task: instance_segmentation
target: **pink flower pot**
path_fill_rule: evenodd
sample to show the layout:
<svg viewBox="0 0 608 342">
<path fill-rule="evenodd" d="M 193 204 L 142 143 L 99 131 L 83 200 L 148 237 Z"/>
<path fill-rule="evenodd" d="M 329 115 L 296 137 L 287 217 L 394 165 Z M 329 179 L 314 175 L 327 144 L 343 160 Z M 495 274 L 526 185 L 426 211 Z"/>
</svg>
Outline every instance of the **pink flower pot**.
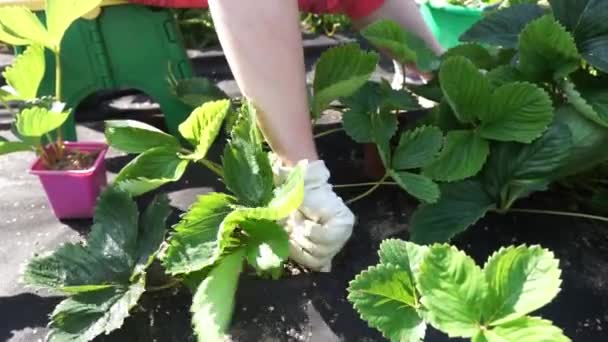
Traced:
<svg viewBox="0 0 608 342">
<path fill-rule="evenodd" d="M 31 167 L 30 173 L 38 176 L 44 188 L 50 203 L 57 218 L 62 219 L 75 219 L 92 218 L 96 204 L 97 198 L 101 191 L 107 184 L 105 161 L 105 155 L 108 149 L 107 145 L 103 143 L 85 142 L 66 142 L 65 146 L 67 150 L 76 150 L 84 152 L 100 152 L 93 166 L 86 170 L 47 170 L 44 166 L 42 161 L 39 157 Z"/>
</svg>

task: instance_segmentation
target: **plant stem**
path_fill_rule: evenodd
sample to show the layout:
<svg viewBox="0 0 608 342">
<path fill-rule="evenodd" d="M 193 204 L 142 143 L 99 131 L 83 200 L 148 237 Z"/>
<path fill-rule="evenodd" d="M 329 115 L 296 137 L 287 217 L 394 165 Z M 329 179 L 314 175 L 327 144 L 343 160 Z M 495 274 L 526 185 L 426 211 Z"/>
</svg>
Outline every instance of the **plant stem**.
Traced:
<svg viewBox="0 0 608 342">
<path fill-rule="evenodd" d="M 62 73 L 60 53 L 59 47 L 55 53 L 54 51 L 55 63 L 55 97 L 58 102 L 62 102 Z M 57 145 L 59 150 L 58 153 L 58 159 L 63 159 L 63 152 L 64 148 L 62 127 L 57 128 Z"/>
<path fill-rule="evenodd" d="M 347 201 L 346 200 L 346 204 L 351 204 L 366 197 L 372 193 L 381 186 L 384 182 L 389 176 L 389 174 L 388 173 L 383 176 L 381 180 L 375 183 L 372 184 L 374 184 L 370 189 L 363 193 Z"/>
<path fill-rule="evenodd" d="M 223 171 L 220 165 L 217 164 L 211 161 L 205 159 L 201 159 L 203 160 L 200 160 L 200 163 L 207 167 L 207 168 L 213 172 L 218 176 L 222 178 L 224 177 Z"/>
<path fill-rule="evenodd" d="M 61 64 L 60 51 L 58 50 L 54 52 L 55 62 L 55 97 L 57 101 L 61 101 L 62 97 L 62 77 Z"/>
<path fill-rule="evenodd" d="M 344 130 L 341 126 L 340 128 L 336 128 L 332 129 L 319 133 L 314 136 L 315 139 L 323 137 L 334 133 L 339 132 Z"/>
<path fill-rule="evenodd" d="M 360 187 L 364 187 L 373 186 L 379 183 L 377 182 L 368 182 L 366 183 L 360 183 L 346 184 L 334 185 L 333 188 L 338 189 L 355 188 Z M 382 186 L 395 186 L 399 184 L 395 182 L 394 182 L 383 182 L 379 184 Z"/>
<path fill-rule="evenodd" d="M 36 148 L 37 149 L 44 166 L 47 167 L 47 168 L 51 166 L 48 160 L 48 156 L 42 145 L 37 145 Z"/>
<path fill-rule="evenodd" d="M 149 287 L 146 289 L 146 292 L 158 292 L 169 289 L 173 288 L 181 284 L 181 281 L 177 279 L 173 279 L 172 281 L 166 284 L 161 285 L 157 286 Z"/>
<path fill-rule="evenodd" d="M 560 211 L 548 210 L 533 209 L 513 208 L 509 208 L 501 213 L 523 213 L 540 214 L 571 217 L 581 218 L 600 221 L 604 222 L 608 222 L 608 217 L 605 217 L 587 214 Z M 495 212 L 500 212 L 499 210 Z"/>
</svg>

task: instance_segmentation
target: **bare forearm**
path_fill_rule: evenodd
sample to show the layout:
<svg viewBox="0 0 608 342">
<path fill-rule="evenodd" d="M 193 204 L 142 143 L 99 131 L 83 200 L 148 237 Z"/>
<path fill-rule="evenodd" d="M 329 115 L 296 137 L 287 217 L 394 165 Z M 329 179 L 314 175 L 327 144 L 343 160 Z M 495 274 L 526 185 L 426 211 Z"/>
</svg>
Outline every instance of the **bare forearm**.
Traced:
<svg viewBox="0 0 608 342">
<path fill-rule="evenodd" d="M 275 151 L 288 163 L 294 163 L 301 159 L 317 159 L 313 138 L 308 103 L 305 76 L 305 70 L 299 20 L 299 13 L 296 1 L 276 0 L 253 1 L 231 0 L 210 0 L 209 4 L 224 51 L 242 93 L 253 101 L 261 111 L 259 119 L 264 133 Z"/>
</svg>

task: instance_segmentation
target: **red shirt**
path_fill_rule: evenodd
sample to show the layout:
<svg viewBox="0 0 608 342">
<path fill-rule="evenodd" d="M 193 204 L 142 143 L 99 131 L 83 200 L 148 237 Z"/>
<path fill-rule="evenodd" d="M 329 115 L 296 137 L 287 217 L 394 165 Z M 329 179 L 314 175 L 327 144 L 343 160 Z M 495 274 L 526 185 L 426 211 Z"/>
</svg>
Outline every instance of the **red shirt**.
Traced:
<svg viewBox="0 0 608 342">
<path fill-rule="evenodd" d="M 348 15 L 353 18 L 361 18 L 369 15 L 381 6 L 385 0 L 299 0 L 299 5 L 301 10 L 306 12 L 321 13 L 343 13 Z M 128 0 L 131 2 L 160 7 L 185 8 L 208 8 L 207 0 Z"/>
</svg>

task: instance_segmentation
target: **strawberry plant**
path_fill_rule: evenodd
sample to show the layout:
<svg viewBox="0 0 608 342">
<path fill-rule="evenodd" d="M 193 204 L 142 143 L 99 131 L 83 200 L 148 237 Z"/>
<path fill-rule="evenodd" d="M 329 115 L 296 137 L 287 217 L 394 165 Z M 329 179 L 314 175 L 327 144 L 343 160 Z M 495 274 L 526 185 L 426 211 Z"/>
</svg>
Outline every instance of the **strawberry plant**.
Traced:
<svg viewBox="0 0 608 342">
<path fill-rule="evenodd" d="M 370 327 L 377 328 L 389 341 L 423 341 L 428 324 L 452 337 L 469 338 L 474 342 L 570 341 L 560 329 L 547 320 L 530 314 L 551 302 L 559 292 L 561 283 L 559 263 L 552 253 L 537 246 L 513 246 L 500 249 L 491 256 L 482 268 L 475 264 L 474 260 L 454 247 L 440 244 L 424 246 L 398 240 L 385 240 L 379 248 L 380 263 L 362 272 L 350 283 L 348 299 Z"/>
<path fill-rule="evenodd" d="M 160 288 L 169 288 L 183 283 L 193 291 L 192 322 L 199 341 L 221 341 L 231 319 L 239 276 L 246 262 L 260 275 L 279 276 L 289 251 L 287 231 L 277 223 L 299 207 L 303 199 L 304 164 L 297 166 L 282 184 L 275 186 L 269 157 L 257 127 L 254 108 L 246 104 L 240 109 L 223 154 L 223 166 L 212 164 L 231 193 L 212 193 L 200 196 L 175 226 L 161 251 L 157 253 L 166 232 L 164 223 L 170 212 L 168 201 L 163 195 L 153 202 L 139 221 L 135 205 L 131 197 L 151 190 L 171 180 L 154 175 L 169 175 L 168 169 L 185 168 L 189 162 L 201 162 L 220 128 L 223 118 L 230 109 L 230 101 L 219 101 L 205 104 L 196 110 L 180 127 L 181 134 L 194 147 L 190 150 L 181 147 L 176 139 L 146 125 L 131 121 L 108 123 L 108 137 L 114 146 L 130 152 L 143 152 L 118 176 L 114 185 L 101 196 L 95 217 L 95 224 L 86 246 L 70 245 L 61 248 L 49 257 L 38 257 L 30 262 L 23 278 L 32 286 L 54 289 L 71 296 L 58 306 L 52 316 L 50 341 L 89 341 L 98 335 L 118 329 L 145 290 L 145 270 L 157 256 L 174 281 Z"/>
<path fill-rule="evenodd" d="M 370 185 L 370 189 L 352 200 L 359 200 L 381 185 L 397 185 L 422 202 L 411 219 L 412 240 L 421 243 L 445 242 L 465 230 L 488 212 L 543 212 L 538 210 L 513 208 L 515 202 L 568 176 L 589 170 L 608 159 L 608 152 L 603 147 L 608 140 L 607 88 L 608 56 L 603 48 L 604 26 L 600 24 L 608 9 L 603 1 L 583 1 L 584 6 L 571 1 L 552 0 L 551 11 L 536 4 L 519 4 L 495 12 L 487 16 L 462 36 L 467 43 L 448 50 L 440 59 L 429 54 L 428 48 L 393 22 L 379 21 L 364 30 L 361 34 L 375 45 L 390 52 L 403 65 L 414 65 L 435 75 L 434 80 L 425 85 L 393 91 L 384 80 L 379 83 L 362 82 L 375 68 L 376 60 L 364 58 L 370 54 L 352 45 L 334 48 L 322 56 L 316 67 L 313 103 L 314 113 L 322 111 L 334 100 L 340 100 L 347 107 L 343 111 L 343 129 L 355 142 L 376 144 L 386 171 L 385 176 Z M 399 112 L 420 108 L 414 95 L 430 98 L 437 103 L 428 116 L 403 132 L 398 129 Z M 552 212 L 550 214 L 575 216 L 604 221 L 608 218 L 578 213 Z M 358 60 L 357 67 L 345 67 L 343 60 Z M 326 89 L 333 90 L 332 96 L 325 98 Z M 354 184 L 340 187 L 363 186 L 369 184 Z"/>
<path fill-rule="evenodd" d="M 8 85 L 0 90 L 0 101 L 11 111 L 8 101 L 18 101 L 26 103 L 15 116 L 14 133 L 20 141 L 10 141 L 0 136 L 0 155 L 20 151 L 33 151 L 38 154 L 47 169 L 60 169 L 62 161 L 68 157 L 62 137 L 61 127 L 69 117 L 71 110 L 65 110 L 62 102 L 61 85 L 62 81 L 61 54 L 61 43 L 66 32 L 73 22 L 98 6 L 102 0 L 75 1 L 55 0 L 46 0 L 45 24 L 28 8 L 21 6 L 0 6 L 0 41 L 16 46 L 26 46 L 24 52 L 17 57 L 11 66 L 6 69 L 3 75 Z M 55 73 L 56 79 L 55 96 L 51 98 L 37 98 L 38 90 L 46 70 L 45 59 L 45 48 L 54 54 L 56 64 Z M 83 152 L 75 156 L 91 159 Z"/>
<path fill-rule="evenodd" d="M 69 296 L 57 306 L 51 315 L 49 341 L 89 341 L 101 334 L 107 334 L 121 326 L 146 289 L 146 271 L 154 259 L 166 233 L 165 222 L 171 210 L 166 196 L 157 197 L 140 217 L 135 203 L 127 193 L 110 188 L 101 195 L 95 214 L 94 225 L 85 245 L 77 244 L 67 244 L 49 255 L 36 256 L 27 266 L 23 278 L 28 285 L 64 294 Z"/>
<path fill-rule="evenodd" d="M 163 185 L 180 179 L 190 163 L 198 163 L 206 166 L 219 175 L 224 175 L 221 166 L 204 158 L 220 130 L 226 116 L 230 112 L 231 105 L 229 100 L 220 100 L 213 102 L 208 102 L 195 109 L 191 114 L 179 127 L 179 131 L 183 139 L 189 144 L 190 148 L 182 147 L 181 142 L 175 137 L 165 133 L 152 126 L 139 122 L 128 120 L 107 121 L 105 135 L 110 146 L 117 150 L 139 155 L 120 171 L 115 181 L 117 187 L 137 196 L 155 189 Z"/>
</svg>

